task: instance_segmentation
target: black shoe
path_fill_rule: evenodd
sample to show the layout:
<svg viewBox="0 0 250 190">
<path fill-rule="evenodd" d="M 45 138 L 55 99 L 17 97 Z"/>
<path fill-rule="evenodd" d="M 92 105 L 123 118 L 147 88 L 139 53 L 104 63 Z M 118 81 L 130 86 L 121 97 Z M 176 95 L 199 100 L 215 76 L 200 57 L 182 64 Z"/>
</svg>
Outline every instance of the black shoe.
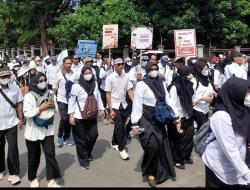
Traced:
<svg viewBox="0 0 250 190">
<path fill-rule="evenodd" d="M 93 161 L 93 156 L 91 154 L 88 158 L 89 161 Z"/>
<path fill-rule="evenodd" d="M 176 181 L 176 177 L 172 177 L 172 179 L 171 177 L 172 181 Z"/>
<path fill-rule="evenodd" d="M 89 169 L 89 162 L 84 162 L 82 166 L 81 164 L 82 169 L 87 170 L 85 169 Z"/>
<path fill-rule="evenodd" d="M 180 169 L 185 169 L 185 165 L 184 164 L 176 163 L 175 162 L 175 167 L 179 168 Z"/>
<path fill-rule="evenodd" d="M 189 164 L 193 164 L 193 160 L 190 158 L 186 160 L 185 159 L 185 163 Z"/>
<path fill-rule="evenodd" d="M 148 185 L 152 188 L 156 188 L 156 183 L 154 179 L 148 179 Z"/>
</svg>

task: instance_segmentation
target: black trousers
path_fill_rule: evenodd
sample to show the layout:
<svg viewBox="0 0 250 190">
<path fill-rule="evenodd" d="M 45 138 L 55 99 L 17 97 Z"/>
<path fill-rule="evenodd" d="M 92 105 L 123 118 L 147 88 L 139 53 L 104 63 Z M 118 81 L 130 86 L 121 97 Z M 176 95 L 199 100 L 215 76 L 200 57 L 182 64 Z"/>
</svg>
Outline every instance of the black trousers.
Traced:
<svg viewBox="0 0 250 190">
<path fill-rule="evenodd" d="M 55 151 L 54 136 L 46 136 L 44 140 L 32 141 L 26 140 L 26 145 L 28 152 L 28 178 L 30 181 L 34 180 L 37 176 L 37 171 L 40 163 L 41 149 L 40 145 L 42 145 L 43 151 L 45 156 L 46 164 L 46 172 L 47 180 L 55 179 L 57 178 L 61 178 L 61 174 L 58 163 L 55 157 Z"/>
<path fill-rule="evenodd" d="M 69 120 L 69 116 L 67 112 L 68 112 L 68 104 L 63 103 L 61 102 L 57 102 L 58 104 L 58 106 L 60 114 L 60 120 L 58 132 L 58 137 L 63 138 L 63 140 L 65 140 L 69 138 L 70 136 L 72 126 L 70 125 Z"/>
<path fill-rule="evenodd" d="M 197 126 L 197 132 L 203 124 L 208 121 L 208 113 L 206 114 L 202 114 L 204 113 L 194 110 L 193 111 L 193 115 L 195 122 L 196 120 Z"/>
<path fill-rule="evenodd" d="M 104 108 L 105 108 L 105 118 L 107 118 L 107 113 L 106 109 L 107 103 L 106 96 L 106 92 L 102 89 L 100 87 L 100 93 Z"/>
<path fill-rule="evenodd" d="M 72 129 L 72 132 L 76 147 L 76 150 L 79 162 L 81 166 L 84 166 L 84 163 L 88 162 L 88 159 L 91 155 L 93 148 L 94 145 L 97 139 L 98 135 L 97 123 L 97 119 L 93 120 L 86 120 L 80 119 L 82 120 L 76 119 L 75 120 L 75 125 Z"/>
<path fill-rule="evenodd" d="M 20 168 L 19 157 L 18 147 L 17 140 L 17 126 L 12 127 L 12 128 L 4 130 L 0 130 L 0 172 L 6 171 L 5 170 L 5 143 L 7 139 L 8 145 L 7 165 L 8 166 L 9 174 L 12 175 L 19 175 Z"/>
<path fill-rule="evenodd" d="M 212 170 L 210 170 L 206 165 L 205 168 L 205 176 L 206 182 L 204 183 L 206 183 L 205 187 L 208 188 L 223 188 L 221 187 L 230 188 L 240 188 L 245 187 L 246 189 L 246 186 L 242 185 L 229 185 L 224 183 L 216 176 Z"/>
<path fill-rule="evenodd" d="M 125 124 L 128 116 L 127 115 L 127 111 L 126 109 L 122 109 L 118 110 L 117 109 L 113 109 L 116 115 L 116 117 L 114 119 L 114 130 L 112 138 L 112 145 L 118 145 L 118 147 L 119 151 L 120 151 L 124 150 L 126 143 L 126 139 Z"/>
</svg>

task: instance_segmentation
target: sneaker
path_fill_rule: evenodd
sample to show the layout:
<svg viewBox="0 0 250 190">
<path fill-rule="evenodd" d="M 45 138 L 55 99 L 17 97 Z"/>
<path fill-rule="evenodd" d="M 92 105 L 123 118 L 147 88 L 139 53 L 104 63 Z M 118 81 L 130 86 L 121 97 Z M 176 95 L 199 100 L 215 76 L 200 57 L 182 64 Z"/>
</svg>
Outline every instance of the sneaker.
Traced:
<svg viewBox="0 0 250 190">
<path fill-rule="evenodd" d="M 20 183 L 21 181 L 19 176 L 17 175 L 9 175 L 8 179 L 9 183 L 10 181 L 12 185 L 16 185 Z"/>
<path fill-rule="evenodd" d="M 119 145 L 112 145 L 112 148 L 117 151 L 119 151 L 118 146 Z"/>
<path fill-rule="evenodd" d="M 3 180 L 5 173 L 5 171 L 4 171 L 0 173 L 0 180 Z"/>
<path fill-rule="evenodd" d="M 103 119 L 102 121 L 104 125 L 108 125 L 109 123 L 110 122 L 106 119 Z"/>
<path fill-rule="evenodd" d="M 55 179 L 53 179 L 48 182 L 48 187 L 51 188 L 60 188 L 61 186 L 57 183 Z"/>
<path fill-rule="evenodd" d="M 88 156 L 88 161 L 93 161 L 93 156 L 91 155 Z"/>
<path fill-rule="evenodd" d="M 185 169 L 185 165 L 184 164 L 176 163 L 175 162 L 175 167 L 179 168 L 180 169 Z"/>
<path fill-rule="evenodd" d="M 30 187 L 33 188 L 38 188 L 39 186 L 39 182 L 37 178 L 36 178 L 30 182 Z"/>
<path fill-rule="evenodd" d="M 64 143 L 65 144 L 66 144 L 70 146 L 76 145 L 75 144 L 75 143 L 73 139 L 71 138 L 69 138 L 65 140 Z"/>
<path fill-rule="evenodd" d="M 82 169 L 86 170 L 89 169 L 89 162 L 84 162 L 82 166 L 81 165 Z"/>
<path fill-rule="evenodd" d="M 63 139 L 61 137 L 57 137 L 57 139 L 56 143 L 57 147 L 63 147 L 64 143 L 63 144 Z"/>
<path fill-rule="evenodd" d="M 124 160 L 128 160 L 129 158 L 129 156 L 125 150 L 125 149 L 122 151 L 120 151 L 120 157 Z"/>
<path fill-rule="evenodd" d="M 156 188 L 156 183 L 155 179 L 148 179 L 148 185 L 152 188 Z"/>
</svg>

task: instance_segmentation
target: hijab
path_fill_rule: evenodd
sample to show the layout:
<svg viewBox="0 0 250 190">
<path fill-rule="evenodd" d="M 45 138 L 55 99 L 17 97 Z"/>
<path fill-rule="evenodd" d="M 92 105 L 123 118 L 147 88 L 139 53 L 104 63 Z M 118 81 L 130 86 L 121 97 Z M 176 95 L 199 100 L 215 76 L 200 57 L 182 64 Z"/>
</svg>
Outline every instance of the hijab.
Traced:
<svg viewBox="0 0 250 190">
<path fill-rule="evenodd" d="M 43 89 L 39 89 L 37 86 L 37 85 L 39 82 L 40 77 L 44 76 L 45 78 L 46 79 L 47 79 L 46 75 L 45 75 L 42 73 L 38 72 L 36 75 L 32 75 L 34 76 L 30 78 L 29 89 L 29 91 L 33 91 L 34 92 L 40 96 L 43 96 L 44 94 L 48 89 L 48 88 Z"/>
<path fill-rule="evenodd" d="M 226 56 L 226 58 L 224 60 L 220 61 L 216 64 L 216 69 L 219 70 L 220 73 L 224 74 L 224 70 L 227 64 L 228 65 L 232 63 L 232 61 L 231 56 Z"/>
<path fill-rule="evenodd" d="M 143 80 L 150 88 L 153 92 L 155 96 L 156 99 L 160 101 L 165 101 L 166 97 L 165 89 L 163 85 L 164 78 L 160 77 L 159 75 L 155 78 L 153 78 L 148 75 L 152 66 L 154 65 L 158 67 L 159 68 L 156 62 L 150 61 L 146 64 L 145 68 L 146 72 L 146 76 Z"/>
<path fill-rule="evenodd" d="M 188 79 L 187 80 L 187 76 L 191 74 L 191 68 L 188 66 L 182 66 L 177 70 L 177 74 L 175 78 L 174 78 L 172 82 L 168 87 L 168 92 L 174 84 L 175 88 L 176 86 L 178 96 L 180 100 L 181 105 L 187 114 L 188 113 L 191 117 L 193 114 L 193 108 L 192 101 L 192 97 L 194 93 L 193 87 L 193 83 Z"/>
<path fill-rule="evenodd" d="M 234 130 L 235 131 L 239 134 L 245 137 L 249 140 L 250 140 L 250 121 L 249 117 L 250 115 L 249 110 L 250 109 L 245 106 L 244 105 L 244 100 L 247 93 L 248 89 L 250 89 L 250 82 L 241 78 L 233 77 L 229 79 L 223 84 L 223 85 L 218 95 L 218 97 L 215 105 L 214 112 L 222 110 L 227 112 L 230 116 L 232 121 L 232 126 Z"/>
<path fill-rule="evenodd" d="M 194 74 L 194 75 L 198 81 L 199 83 L 200 81 L 202 85 L 207 87 L 209 84 L 209 77 L 207 76 L 202 75 L 202 71 L 205 67 L 205 66 L 209 67 L 208 66 L 206 59 L 202 58 L 198 58 L 196 63 L 195 63 L 193 68 Z"/>
<path fill-rule="evenodd" d="M 95 78 L 93 74 L 91 66 L 87 65 L 86 65 L 82 68 L 80 77 L 78 83 L 79 81 L 80 86 L 84 88 L 84 89 L 88 95 L 93 93 L 96 85 L 95 82 Z M 92 76 L 93 75 L 91 80 L 89 81 L 85 80 L 83 75 L 85 75 L 83 74 L 87 71 L 85 70 L 90 70 L 92 72 Z"/>
</svg>

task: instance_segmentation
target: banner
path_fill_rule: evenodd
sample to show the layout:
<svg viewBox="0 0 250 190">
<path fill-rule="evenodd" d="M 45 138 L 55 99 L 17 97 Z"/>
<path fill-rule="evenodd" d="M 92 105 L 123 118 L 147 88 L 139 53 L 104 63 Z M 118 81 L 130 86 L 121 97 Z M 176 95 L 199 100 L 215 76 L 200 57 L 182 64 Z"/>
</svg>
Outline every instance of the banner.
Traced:
<svg viewBox="0 0 250 190">
<path fill-rule="evenodd" d="M 175 50 L 176 57 L 183 57 L 192 56 L 196 57 L 197 56 L 196 43 L 196 34 L 195 29 L 185 29 L 181 30 L 174 30 L 174 34 Z"/>
<path fill-rule="evenodd" d="M 131 30 L 131 49 L 152 49 L 153 32 L 153 28 L 149 27 L 136 27 L 138 28 L 132 27 Z"/>
<path fill-rule="evenodd" d="M 59 65 L 63 64 L 63 59 L 68 56 L 68 50 L 67 49 L 62 51 L 61 52 L 57 57 L 57 61 Z"/>
<path fill-rule="evenodd" d="M 102 44 L 103 49 L 119 48 L 118 47 L 118 24 L 113 24 L 115 25 L 103 25 L 103 46 Z"/>
<path fill-rule="evenodd" d="M 77 56 L 81 57 L 82 58 L 86 58 L 86 57 L 90 58 L 94 58 L 96 56 L 97 46 L 98 42 L 94 40 L 78 40 L 77 45 L 76 52 L 75 52 Z"/>
</svg>

